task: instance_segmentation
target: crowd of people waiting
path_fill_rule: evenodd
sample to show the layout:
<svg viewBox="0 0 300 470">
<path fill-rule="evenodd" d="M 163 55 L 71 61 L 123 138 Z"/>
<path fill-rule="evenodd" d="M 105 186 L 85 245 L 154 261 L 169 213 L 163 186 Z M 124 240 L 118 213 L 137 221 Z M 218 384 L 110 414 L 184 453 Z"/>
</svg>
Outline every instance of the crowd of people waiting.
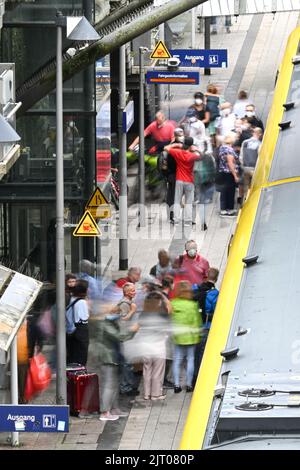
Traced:
<svg viewBox="0 0 300 470">
<path fill-rule="evenodd" d="M 185 251 L 182 255 L 172 258 L 166 250 L 159 250 L 157 263 L 152 267 L 148 275 L 141 277 L 141 269 L 137 267 L 130 268 L 126 276 L 115 281 L 99 280 L 93 275 L 93 264 L 86 260 L 81 261 L 79 274 L 66 274 L 66 334 L 67 364 L 79 364 L 86 366 L 88 362 L 90 340 L 93 339 L 93 359 L 100 371 L 100 384 L 101 420 L 113 421 L 127 414 L 119 410 L 119 394 L 135 398 L 140 394 L 139 387 L 140 376 L 137 372 L 143 375 L 143 401 L 166 400 L 166 388 L 174 389 L 174 393 L 181 393 L 183 384 L 182 367 L 186 364 L 185 390 L 192 393 L 195 384 L 219 293 L 215 285 L 218 278 L 218 270 L 210 267 L 208 261 L 199 253 L 196 241 L 190 240 L 185 245 Z M 36 349 L 42 350 L 45 343 L 55 343 L 56 315 L 55 287 L 51 284 L 42 291 L 29 315 L 27 329 L 31 357 Z M 54 372 L 56 367 L 56 348 L 54 347 L 49 362 Z M 21 373 L 25 376 L 27 361 L 23 362 Z"/>
<path fill-rule="evenodd" d="M 197 376 L 218 296 L 218 291 L 215 286 L 218 276 L 218 270 L 210 267 L 208 261 L 199 253 L 195 240 L 189 240 L 185 246 L 185 251 L 182 255 L 172 258 L 166 250 L 159 250 L 157 263 L 152 267 L 149 274 L 141 278 L 141 269 L 137 267 L 130 268 L 126 277 L 113 281 L 98 280 L 93 275 L 93 264 L 86 260 L 81 261 L 80 272 L 76 275 L 66 274 L 66 332 L 67 364 L 87 365 L 90 339 L 93 339 L 93 356 L 100 369 L 100 382 L 101 420 L 109 421 L 116 420 L 125 414 L 118 407 L 119 393 L 133 398 L 140 394 L 138 368 L 143 376 L 143 393 L 142 400 L 151 401 L 165 400 L 166 396 L 165 389 L 172 388 L 176 394 L 182 391 L 182 368 L 186 361 L 185 388 L 187 392 L 192 392 Z M 40 299 L 30 322 L 30 331 L 35 343 L 41 350 L 45 340 L 49 341 L 49 335 L 55 338 L 56 309 L 53 287 Z M 50 363 L 55 371 L 55 348 Z M 52 318 L 53 326 L 49 331 L 49 314 Z"/>
<path fill-rule="evenodd" d="M 173 121 L 167 120 L 163 112 L 159 111 L 156 115 L 156 119 L 144 131 L 145 137 L 151 137 L 155 144 L 147 152 L 158 155 L 158 169 L 167 184 L 167 192 L 166 201 L 169 207 L 170 222 L 175 225 L 180 223 L 182 202 L 184 196 L 185 213 L 183 220 L 187 226 L 196 224 L 196 211 L 197 203 L 211 203 L 215 187 L 220 193 L 220 217 L 232 217 L 236 216 L 235 203 L 235 194 L 238 187 L 237 204 L 242 205 L 249 189 L 259 153 L 264 130 L 263 122 L 256 116 L 256 109 L 249 99 L 246 91 L 241 90 L 234 105 L 225 101 L 217 86 L 210 84 L 205 94 L 198 92 L 194 94 L 194 102 L 188 109 L 178 124 Z M 130 145 L 129 150 L 134 150 L 139 143 L 138 137 Z"/>
</svg>

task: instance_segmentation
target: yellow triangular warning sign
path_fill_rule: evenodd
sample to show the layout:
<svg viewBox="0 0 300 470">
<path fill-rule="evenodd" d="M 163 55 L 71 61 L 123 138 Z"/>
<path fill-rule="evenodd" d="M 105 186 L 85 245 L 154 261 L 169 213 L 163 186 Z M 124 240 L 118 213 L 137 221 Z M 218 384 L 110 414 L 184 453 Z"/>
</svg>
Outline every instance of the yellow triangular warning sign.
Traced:
<svg viewBox="0 0 300 470">
<path fill-rule="evenodd" d="M 95 236 L 100 236 L 101 234 L 100 230 L 99 229 L 95 220 L 89 211 L 85 211 L 84 215 L 83 215 L 73 233 L 74 236 L 84 236 L 88 237 Z"/>
<path fill-rule="evenodd" d="M 162 41 L 159 41 L 155 48 L 150 57 L 152 59 L 168 59 L 172 57 L 172 56 L 169 51 L 165 45 Z"/>
<path fill-rule="evenodd" d="M 99 187 L 97 187 L 94 191 L 86 205 L 86 210 L 95 209 L 101 205 L 107 205 L 108 203 L 108 201 Z"/>
</svg>

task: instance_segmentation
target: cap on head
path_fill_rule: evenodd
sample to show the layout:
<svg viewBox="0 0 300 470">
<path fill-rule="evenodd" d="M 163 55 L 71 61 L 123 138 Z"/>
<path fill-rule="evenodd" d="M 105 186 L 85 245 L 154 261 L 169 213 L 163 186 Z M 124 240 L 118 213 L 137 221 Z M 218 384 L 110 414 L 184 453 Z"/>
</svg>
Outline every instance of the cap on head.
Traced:
<svg viewBox="0 0 300 470">
<path fill-rule="evenodd" d="M 184 146 L 189 148 L 190 147 L 194 144 L 194 139 L 191 137 L 185 137 L 184 142 Z"/>
<path fill-rule="evenodd" d="M 175 128 L 174 133 L 175 136 L 180 136 L 184 135 L 184 132 L 182 128 L 178 127 L 179 128 Z"/>
<path fill-rule="evenodd" d="M 194 99 L 200 99 L 204 100 L 204 94 L 201 92 L 196 92 L 194 95 Z"/>
</svg>

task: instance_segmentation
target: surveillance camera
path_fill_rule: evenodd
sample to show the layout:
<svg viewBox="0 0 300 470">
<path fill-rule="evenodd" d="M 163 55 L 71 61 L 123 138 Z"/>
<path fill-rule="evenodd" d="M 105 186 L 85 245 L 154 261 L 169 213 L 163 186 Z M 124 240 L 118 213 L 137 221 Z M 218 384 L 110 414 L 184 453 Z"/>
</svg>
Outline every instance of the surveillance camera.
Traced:
<svg viewBox="0 0 300 470">
<path fill-rule="evenodd" d="M 180 59 L 175 57 L 169 59 L 168 60 L 167 64 L 169 69 L 177 69 L 179 67 L 180 63 Z"/>
</svg>

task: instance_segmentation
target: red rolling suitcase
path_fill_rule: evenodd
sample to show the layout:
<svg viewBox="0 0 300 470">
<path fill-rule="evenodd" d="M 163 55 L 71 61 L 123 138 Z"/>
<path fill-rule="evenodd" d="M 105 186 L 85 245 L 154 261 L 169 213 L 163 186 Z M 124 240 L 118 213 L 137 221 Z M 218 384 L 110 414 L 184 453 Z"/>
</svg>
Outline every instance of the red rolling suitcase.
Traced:
<svg viewBox="0 0 300 470">
<path fill-rule="evenodd" d="M 94 373 L 88 373 L 85 371 L 69 371 L 67 374 L 67 402 L 70 407 L 70 415 L 77 416 L 81 413 L 85 414 L 98 413 L 100 412 L 99 392 L 99 382 L 98 375 Z"/>
</svg>

